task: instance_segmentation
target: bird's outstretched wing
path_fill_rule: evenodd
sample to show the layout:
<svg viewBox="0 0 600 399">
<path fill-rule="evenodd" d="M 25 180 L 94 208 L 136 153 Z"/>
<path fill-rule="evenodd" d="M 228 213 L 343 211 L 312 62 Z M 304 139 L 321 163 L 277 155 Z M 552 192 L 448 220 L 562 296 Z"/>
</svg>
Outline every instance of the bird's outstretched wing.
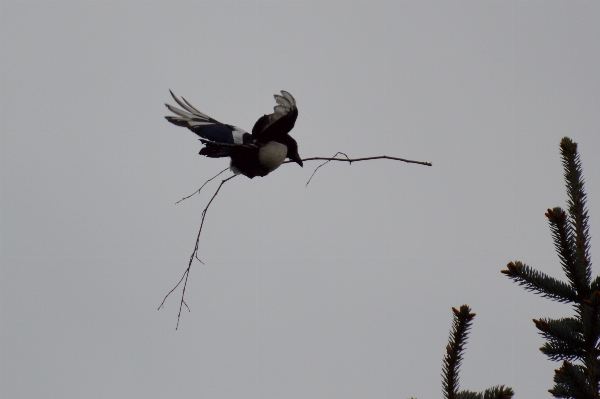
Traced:
<svg viewBox="0 0 600 399">
<path fill-rule="evenodd" d="M 280 137 L 290 132 L 293 128 L 298 115 L 298 111 L 294 97 L 289 92 L 281 90 L 281 95 L 274 94 L 274 98 L 277 103 L 272 114 L 265 115 L 258 120 L 255 124 L 252 131 L 252 137 L 262 142 L 267 142 Z"/>
<path fill-rule="evenodd" d="M 182 97 L 181 100 L 174 95 L 172 91 L 170 91 L 173 98 L 183 109 L 175 107 L 169 104 L 165 104 L 168 109 L 177 116 L 166 116 L 165 119 L 173 124 L 187 128 L 202 138 L 215 142 L 226 143 L 243 143 L 248 141 L 251 134 L 237 127 L 219 122 L 198 110 Z"/>
</svg>

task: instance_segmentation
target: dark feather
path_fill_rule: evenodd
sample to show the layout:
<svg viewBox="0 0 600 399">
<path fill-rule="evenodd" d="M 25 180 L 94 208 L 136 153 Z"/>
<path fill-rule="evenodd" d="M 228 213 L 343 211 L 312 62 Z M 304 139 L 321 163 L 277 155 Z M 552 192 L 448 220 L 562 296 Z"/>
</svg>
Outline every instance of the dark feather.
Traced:
<svg viewBox="0 0 600 399">
<path fill-rule="evenodd" d="M 293 128 L 298 115 L 298 111 L 295 100 L 292 95 L 285 91 L 281 91 L 282 95 L 275 95 L 275 99 L 277 103 L 272 114 L 262 116 L 255 124 L 252 130 L 252 136 L 257 140 L 263 143 L 271 141 L 281 141 Z"/>
</svg>

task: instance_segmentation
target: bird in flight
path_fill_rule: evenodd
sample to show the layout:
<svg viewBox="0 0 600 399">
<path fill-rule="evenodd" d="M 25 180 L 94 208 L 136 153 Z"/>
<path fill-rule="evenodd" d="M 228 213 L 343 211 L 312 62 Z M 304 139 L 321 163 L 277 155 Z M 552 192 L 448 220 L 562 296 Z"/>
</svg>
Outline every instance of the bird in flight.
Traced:
<svg viewBox="0 0 600 399">
<path fill-rule="evenodd" d="M 166 107 L 176 116 L 166 116 L 166 120 L 178 126 L 185 127 L 197 134 L 204 145 L 199 154 L 212 158 L 231 157 L 230 168 L 236 174 L 242 174 L 250 178 L 258 176 L 265 176 L 278 168 L 287 158 L 303 167 L 303 162 L 299 155 L 297 142 L 288 134 L 293 128 L 298 115 L 296 102 L 292 95 L 285 91 L 281 91 L 281 95 L 275 94 L 276 105 L 272 114 L 264 115 L 255 123 L 251 134 L 235 126 L 222 123 L 199 111 L 184 98 L 178 99 L 171 90 L 171 94 L 175 102 L 184 109 L 181 109 L 165 103 Z"/>
</svg>

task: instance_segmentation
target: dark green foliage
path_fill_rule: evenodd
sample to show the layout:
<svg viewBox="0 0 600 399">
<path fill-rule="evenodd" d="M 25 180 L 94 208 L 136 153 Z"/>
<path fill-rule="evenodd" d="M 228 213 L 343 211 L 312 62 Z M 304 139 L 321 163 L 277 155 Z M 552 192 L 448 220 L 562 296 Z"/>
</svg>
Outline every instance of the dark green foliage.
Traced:
<svg viewBox="0 0 600 399">
<path fill-rule="evenodd" d="M 511 388 L 507 388 L 503 386 L 498 386 L 486 389 L 483 393 L 477 393 L 470 391 L 462 391 L 457 394 L 456 399 L 509 399 L 513 397 L 514 393 Z"/>
<path fill-rule="evenodd" d="M 597 276 L 591 284 L 591 286 L 592 290 L 596 291 L 597 290 L 600 288 L 600 275 L 598 276 Z"/>
<path fill-rule="evenodd" d="M 545 215 L 548 219 L 555 246 L 556 251 L 559 256 L 563 269 L 572 287 L 576 288 L 577 292 L 583 295 L 589 288 L 590 280 L 585 270 L 580 267 L 578 260 L 574 251 L 575 245 L 566 214 L 559 206 L 552 209 L 548 209 Z"/>
<path fill-rule="evenodd" d="M 575 365 L 567 361 L 564 361 L 560 369 L 555 370 L 554 382 L 556 383 L 555 387 L 548 391 L 556 397 L 563 398 L 593 398 L 595 394 L 586 377 L 585 367 L 579 365 Z"/>
<path fill-rule="evenodd" d="M 560 143 L 562 161 L 565 172 L 565 176 L 568 198 L 568 208 L 575 240 L 574 251 L 576 259 L 575 266 L 576 272 L 580 275 L 582 287 L 589 287 L 591 279 L 591 263 L 589 255 L 589 238 L 588 213 L 586 207 L 586 195 L 584 191 L 584 183 L 581 164 L 577 148 L 577 143 L 571 142 L 573 141 L 565 136 Z"/>
<path fill-rule="evenodd" d="M 512 389 L 502 386 L 497 386 L 486 390 L 482 393 L 478 393 L 470 391 L 458 391 L 459 387 L 459 371 L 468 336 L 475 313 L 471 313 L 471 309 L 466 305 L 462 305 L 459 310 L 453 307 L 454 316 L 452 328 L 450 332 L 449 342 L 446 348 L 446 354 L 444 358 L 443 365 L 442 381 L 444 396 L 447 399 L 509 399 L 513 397 L 514 393 Z"/>
<path fill-rule="evenodd" d="M 555 320 L 549 319 L 533 320 L 537 327 L 541 332 L 542 336 L 549 341 L 539 349 L 545 354 L 555 361 L 566 360 L 571 360 L 579 358 L 585 354 L 584 342 L 581 323 L 578 319 L 570 318 L 564 318 Z"/>
<path fill-rule="evenodd" d="M 531 268 L 519 261 L 511 262 L 507 265 L 508 269 L 500 271 L 521 285 L 524 286 L 526 290 L 531 291 L 561 302 L 569 303 L 577 301 L 577 293 L 570 285 Z"/>
<path fill-rule="evenodd" d="M 459 310 L 452 308 L 454 313 L 454 318 L 451 332 L 450 333 L 449 342 L 446 348 L 446 355 L 443 362 L 443 378 L 442 382 L 445 399 L 454 399 L 459 385 L 459 378 L 458 374 L 461 365 L 464 348 L 475 313 L 470 313 L 470 308 L 466 305 L 462 305 Z"/>
<path fill-rule="evenodd" d="M 501 271 L 527 290 L 532 291 L 559 302 L 572 304 L 576 317 L 557 319 L 547 319 L 533 320 L 540 333 L 548 341 L 539 349 L 553 361 L 563 361 L 562 366 L 555 371 L 554 386 L 549 392 L 557 398 L 580 399 L 600 399 L 600 275 L 593 279 L 589 251 L 590 245 L 589 226 L 581 164 L 576 143 L 565 136 L 560 143 L 561 154 L 568 197 L 568 212 L 556 206 L 546 212 L 556 251 L 558 255 L 568 283 L 555 279 L 520 262 L 509 262 L 508 269 Z"/>
</svg>

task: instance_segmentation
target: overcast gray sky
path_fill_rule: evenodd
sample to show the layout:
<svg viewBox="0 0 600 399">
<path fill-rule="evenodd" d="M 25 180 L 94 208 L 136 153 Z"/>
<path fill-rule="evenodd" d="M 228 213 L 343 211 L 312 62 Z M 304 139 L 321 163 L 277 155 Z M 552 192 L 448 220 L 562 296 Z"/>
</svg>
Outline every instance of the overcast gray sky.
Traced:
<svg viewBox="0 0 600 399">
<path fill-rule="evenodd" d="M 569 307 L 529 294 L 499 273 L 509 260 L 521 260 L 555 277 L 563 277 L 543 212 L 549 207 L 566 205 L 558 143 L 566 134 L 580 144 L 591 218 L 592 259 L 598 261 L 600 228 L 600 2 L 248 2 L 1 2 L 1 397 L 6 398 L 430 398 L 441 397 L 441 366 L 452 318 L 451 307 L 467 303 L 477 312 L 462 369 L 460 387 L 477 391 L 500 383 L 513 387 L 520 398 L 549 397 L 554 367 L 538 350 L 543 342 L 530 319 L 572 314 Z M 257 118 L 273 110 L 273 94 L 283 89 L 295 95 L 300 115 L 293 131 L 302 157 L 331 156 L 340 150 L 353 157 L 388 155 L 433 162 L 433 168 L 390 161 L 327 165 L 304 187 L 317 162 L 285 165 L 265 178 L 238 177 L 226 184 L 208 212 L 199 252 L 206 265 L 193 264 L 185 298 L 192 313 L 185 312 L 175 332 L 180 290 L 157 312 L 157 307 L 185 270 L 194 243 L 202 211 L 218 182 L 208 185 L 202 195 L 174 205 L 229 163 L 196 155 L 202 146 L 191 132 L 165 122 L 169 88 L 214 118 L 250 130 Z"/>
</svg>

